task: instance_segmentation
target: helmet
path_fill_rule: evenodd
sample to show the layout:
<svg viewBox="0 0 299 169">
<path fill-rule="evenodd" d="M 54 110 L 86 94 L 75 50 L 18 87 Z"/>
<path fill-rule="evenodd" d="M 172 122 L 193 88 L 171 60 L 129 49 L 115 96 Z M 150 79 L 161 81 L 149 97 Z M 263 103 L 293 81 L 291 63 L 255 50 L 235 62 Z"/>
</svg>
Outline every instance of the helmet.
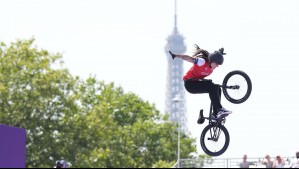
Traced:
<svg viewBox="0 0 299 169">
<path fill-rule="evenodd" d="M 224 61 L 224 59 L 223 55 L 220 51 L 216 51 L 213 53 L 209 54 L 209 59 L 210 63 L 215 63 L 219 65 L 222 65 Z"/>
</svg>

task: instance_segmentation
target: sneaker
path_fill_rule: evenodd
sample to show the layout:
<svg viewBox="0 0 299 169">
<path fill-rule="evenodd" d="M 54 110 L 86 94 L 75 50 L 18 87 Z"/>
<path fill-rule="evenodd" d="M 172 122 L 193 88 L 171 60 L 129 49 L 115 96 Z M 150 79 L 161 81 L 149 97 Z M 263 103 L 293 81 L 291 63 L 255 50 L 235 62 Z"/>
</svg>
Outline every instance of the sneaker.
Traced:
<svg viewBox="0 0 299 169">
<path fill-rule="evenodd" d="M 225 109 L 226 108 L 221 108 L 217 115 L 217 117 L 218 119 L 223 118 L 227 116 L 233 112 Z"/>
<path fill-rule="evenodd" d="M 216 123 L 214 122 L 218 122 L 217 121 L 216 115 L 212 114 L 211 117 L 211 122 Z"/>
<path fill-rule="evenodd" d="M 173 54 L 170 50 L 169 52 L 173 59 L 177 56 L 174 54 Z"/>
<path fill-rule="evenodd" d="M 218 114 L 212 113 L 211 116 L 212 119 L 216 119 L 217 115 Z"/>
</svg>

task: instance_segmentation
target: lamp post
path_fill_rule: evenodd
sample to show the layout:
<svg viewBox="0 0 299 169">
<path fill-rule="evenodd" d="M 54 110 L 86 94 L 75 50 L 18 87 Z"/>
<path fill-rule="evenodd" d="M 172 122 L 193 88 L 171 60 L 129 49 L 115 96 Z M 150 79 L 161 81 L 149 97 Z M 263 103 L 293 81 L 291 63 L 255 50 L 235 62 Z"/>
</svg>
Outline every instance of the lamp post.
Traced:
<svg viewBox="0 0 299 169">
<path fill-rule="evenodd" d="M 176 105 L 178 113 L 177 112 L 178 118 L 178 153 L 177 151 L 178 157 L 178 167 L 180 167 L 180 134 L 181 126 L 180 128 L 181 122 L 181 114 L 180 109 L 178 105 L 178 104 L 181 100 L 180 101 L 180 96 L 177 94 L 172 100 L 175 104 L 176 102 Z"/>
</svg>

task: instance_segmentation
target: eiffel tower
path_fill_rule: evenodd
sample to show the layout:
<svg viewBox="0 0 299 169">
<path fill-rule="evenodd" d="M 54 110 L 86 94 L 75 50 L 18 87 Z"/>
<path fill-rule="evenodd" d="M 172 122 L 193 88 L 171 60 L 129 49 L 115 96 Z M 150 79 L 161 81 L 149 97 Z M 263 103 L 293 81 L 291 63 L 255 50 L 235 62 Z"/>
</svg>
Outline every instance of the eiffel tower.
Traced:
<svg viewBox="0 0 299 169">
<path fill-rule="evenodd" d="M 182 132 L 186 133 L 188 132 L 187 121 L 185 94 L 184 84 L 182 79 L 184 74 L 183 63 L 183 59 L 175 59 L 173 60 L 169 53 L 170 50 L 174 53 L 182 54 L 186 52 L 186 47 L 184 43 L 184 37 L 178 32 L 177 25 L 177 1 L 175 0 L 175 7 L 174 24 L 174 28 L 172 34 L 167 37 L 167 43 L 165 47 L 165 51 L 168 63 L 167 78 L 166 96 L 165 105 L 165 111 L 169 116 L 169 120 L 175 122 L 180 122 Z"/>
</svg>

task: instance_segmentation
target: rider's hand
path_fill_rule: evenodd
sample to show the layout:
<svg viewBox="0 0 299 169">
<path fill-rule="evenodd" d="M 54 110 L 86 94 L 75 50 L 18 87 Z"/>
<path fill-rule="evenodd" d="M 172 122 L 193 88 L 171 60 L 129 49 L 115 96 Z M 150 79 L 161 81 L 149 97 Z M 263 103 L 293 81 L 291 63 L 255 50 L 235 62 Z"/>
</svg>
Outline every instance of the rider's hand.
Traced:
<svg viewBox="0 0 299 169">
<path fill-rule="evenodd" d="M 170 50 L 169 52 L 173 59 L 177 56 L 174 54 L 173 54 Z"/>
</svg>

